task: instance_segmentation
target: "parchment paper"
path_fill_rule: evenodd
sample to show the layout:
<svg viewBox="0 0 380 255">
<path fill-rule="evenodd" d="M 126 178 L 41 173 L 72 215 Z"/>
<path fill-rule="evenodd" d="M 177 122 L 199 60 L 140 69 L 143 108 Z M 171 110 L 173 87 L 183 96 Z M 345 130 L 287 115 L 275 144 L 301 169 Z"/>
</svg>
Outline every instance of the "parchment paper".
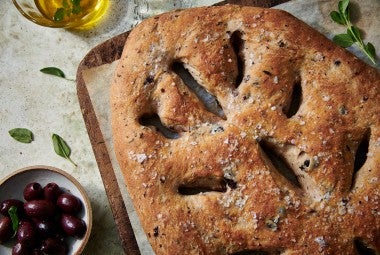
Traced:
<svg viewBox="0 0 380 255">
<path fill-rule="evenodd" d="M 139 221 L 123 181 L 120 169 L 116 160 L 111 137 L 110 116 L 109 89 L 113 74 L 118 61 L 86 70 L 82 73 L 85 82 L 97 116 L 102 133 L 104 137 L 118 182 L 136 237 L 142 255 L 154 254 L 144 232 L 141 228 Z M 316 1 L 296 0 L 274 7 L 276 8 L 286 10 L 307 23 L 331 39 L 333 35 L 345 32 L 344 27 L 336 24 L 331 21 L 329 14 L 332 10 L 336 10 L 338 1 L 324 0 Z M 353 11 L 351 14 L 354 20 L 354 24 L 360 28 L 364 34 L 365 38 L 365 42 L 369 41 L 373 43 L 378 52 L 380 51 L 380 19 L 378 18 L 380 14 L 380 1 L 376 0 L 366 0 L 364 1 L 351 1 Z M 369 64 L 371 62 L 359 51 L 350 46 L 349 50 Z M 376 68 L 380 69 L 380 65 L 378 63 Z"/>
</svg>

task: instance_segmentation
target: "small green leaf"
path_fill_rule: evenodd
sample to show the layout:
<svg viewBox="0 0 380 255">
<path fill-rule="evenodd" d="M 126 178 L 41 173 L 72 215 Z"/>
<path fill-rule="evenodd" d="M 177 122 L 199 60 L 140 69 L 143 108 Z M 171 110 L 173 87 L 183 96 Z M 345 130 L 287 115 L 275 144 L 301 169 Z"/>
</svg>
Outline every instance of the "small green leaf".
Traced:
<svg viewBox="0 0 380 255">
<path fill-rule="evenodd" d="M 349 24 L 350 20 L 350 9 L 348 8 L 347 7 L 345 16 L 346 24 L 348 22 Z"/>
<path fill-rule="evenodd" d="M 349 0 L 341 0 L 343 1 L 339 1 L 338 5 L 339 11 L 342 15 L 347 16 L 348 13 L 347 13 L 349 2 Z"/>
<path fill-rule="evenodd" d="M 356 38 L 358 38 L 360 41 L 361 36 L 360 31 L 356 26 L 351 26 L 351 29 Z"/>
<path fill-rule="evenodd" d="M 11 137 L 20 142 L 25 143 L 31 143 L 33 140 L 33 133 L 29 130 L 25 128 L 15 128 L 8 131 Z"/>
<path fill-rule="evenodd" d="M 353 42 L 359 42 L 358 38 L 356 36 L 351 29 L 348 28 L 347 31 L 347 35 L 351 37 L 349 38 L 351 38 Z"/>
<path fill-rule="evenodd" d="M 56 134 L 53 134 L 52 137 L 53 144 L 56 154 L 68 160 L 73 164 L 76 166 L 78 166 L 70 159 L 71 150 L 70 148 L 64 140 L 63 138 Z"/>
<path fill-rule="evenodd" d="M 339 23 L 337 24 L 345 25 L 345 21 L 341 14 L 340 13 L 336 11 L 332 11 L 330 14 L 330 16 L 334 22 Z"/>
<path fill-rule="evenodd" d="M 65 13 L 65 9 L 63 8 L 58 8 L 55 13 L 53 17 L 53 20 L 57 22 L 62 21 L 64 19 Z"/>
<path fill-rule="evenodd" d="M 376 57 L 376 52 L 375 48 L 372 43 L 368 42 L 366 46 L 365 47 L 366 51 L 370 57 L 372 57 L 374 60 Z"/>
<path fill-rule="evenodd" d="M 339 34 L 335 36 L 334 35 L 333 41 L 340 46 L 345 48 L 351 46 L 354 42 L 351 36 L 347 34 Z"/>
<path fill-rule="evenodd" d="M 16 233 L 18 228 L 19 222 L 19 221 L 17 213 L 17 207 L 13 206 L 12 206 L 8 209 L 8 213 L 11 219 L 12 223 L 12 228 L 14 232 L 14 236 Z"/>
<path fill-rule="evenodd" d="M 54 67 L 47 67 L 40 70 L 43 73 L 52 75 L 57 76 L 63 78 L 65 78 L 65 75 L 63 71 L 58 68 Z"/>
</svg>

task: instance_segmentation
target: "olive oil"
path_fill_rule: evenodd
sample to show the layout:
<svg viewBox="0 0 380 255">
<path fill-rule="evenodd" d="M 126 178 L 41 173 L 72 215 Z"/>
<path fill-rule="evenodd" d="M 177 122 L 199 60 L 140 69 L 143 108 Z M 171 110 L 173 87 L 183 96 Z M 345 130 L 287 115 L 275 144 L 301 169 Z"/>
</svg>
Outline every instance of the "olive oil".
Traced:
<svg viewBox="0 0 380 255">
<path fill-rule="evenodd" d="M 36 5 L 38 9 L 44 17 L 52 21 L 59 23 L 67 23 L 76 24 L 80 26 L 85 25 L 87 26 L 99 20 L 104 13 L 108 5 L 108 0 L 34 0 Z"/>
</svg>

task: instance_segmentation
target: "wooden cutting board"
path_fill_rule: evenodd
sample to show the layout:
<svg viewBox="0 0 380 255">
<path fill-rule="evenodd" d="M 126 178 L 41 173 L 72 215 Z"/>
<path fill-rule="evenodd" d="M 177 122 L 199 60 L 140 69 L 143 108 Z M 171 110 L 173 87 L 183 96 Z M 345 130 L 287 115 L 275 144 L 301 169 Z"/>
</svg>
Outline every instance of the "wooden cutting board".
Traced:
<svg viewBox="0 0 380 255">
<path fill-rule="evenodd" d="M 112 164 L 96 114 L 84 79 L 82 74 L 84 70 L 94 68 L 102 65 L 111 63 L 119 59 L 122 53 L 124 45 L 129 33 L 129 30 L 102 43 L 91 50 L 88 53 L 81 62 L 78 68 L 76 80 L 77 82 L 77 92 L 80 105 L 85 123 L 101 176 L 110 204 L 113 215 L 119 232 L 121 243 L 126 255 L 139 255 L 140 253 L 122 195 L 118 185 L 115 173 Z M 264 7 L 270 7 L 289 1 L 287 0 L 229 0 L 216 4 L 221 5 L 228 3 Z"/>
</svg>

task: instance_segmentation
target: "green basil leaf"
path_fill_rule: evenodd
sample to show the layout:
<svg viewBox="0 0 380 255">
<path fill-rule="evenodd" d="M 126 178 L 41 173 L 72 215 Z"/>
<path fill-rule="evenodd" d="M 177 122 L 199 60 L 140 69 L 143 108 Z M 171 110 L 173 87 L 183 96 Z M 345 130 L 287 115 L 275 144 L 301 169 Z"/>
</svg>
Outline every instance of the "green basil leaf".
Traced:
<svg viewBox="0 0 380 255">
<path fill-rule="evenodd" d="M 17 207 L 13 206 L 12 206 L 8 209 L 8 213 L 11 219 L 12 223 L 12 228 L 14 232 L 14 236 L 16 233 L 18 228 L 19 222 L 19 221 L 17 213 Z"/>
<path fill-rule="evenodd" d="M 72 161 L 70 157 L 71 151 L 70 147 L 68 145 L 63 138 L 56 134 L 53 134 L 52 137 L 53 144 L 54 150 L 56 153 L 58 155 L 68 160 L 73 164 L 76 166 L 76 164 Z"/>
<path fill-rule="evenodd" d="M 343 1 L 339 1 L 338 5 L 339 11 L 341 14 L 347 16 L 347 12 L 349 3 L 349 0 L 341 0 Z"/>
<path fill-rule="evenodd" d="M 330 14 L 331 19 L 335 22 L 342 25 L 345 25 L 345 21 L 341 14 L 340 13 L 336 11 L 332 11 Z"/>
<path fill-rule="evenodd" d="M 376 57 L 376 52 L 375 48 L 372 43 L 368 42 L 366 46 L 365 47 L 366 51 L 370 57 L 372 57 L 374 60 Z"/>
<path fill-rule="evenodd" d="M 63 8 L 58 8 L 55 13 L 53 17 L 53 21 L 54 21 L 58 22 L 63 20 L 65 15 L 65 9 Z"/>
<path fill-rule="evenodd" d="M 23 143 L 31 143 L 33 140 L 33 134 L 29 129 L 23 128 L 15 128 L 8 131 L 9 135 L 16 140 Z"/>
<path fill-rule="evenodd" d="M 351 46 L 354 42 L 351 36 L 347 34 L 339 34 L 335 36 L 334 35 L 333 41 L 340 46 L 345 48 Z"/>
<path fill-rule="evenodd" d="M 39 70 L 43 73 L 52 75 L 57 76 L 63 78 L 65 78 L 65 75 L 63 71 L 58 68 L 54 67 L 47 67 Z"/>
</svg>

